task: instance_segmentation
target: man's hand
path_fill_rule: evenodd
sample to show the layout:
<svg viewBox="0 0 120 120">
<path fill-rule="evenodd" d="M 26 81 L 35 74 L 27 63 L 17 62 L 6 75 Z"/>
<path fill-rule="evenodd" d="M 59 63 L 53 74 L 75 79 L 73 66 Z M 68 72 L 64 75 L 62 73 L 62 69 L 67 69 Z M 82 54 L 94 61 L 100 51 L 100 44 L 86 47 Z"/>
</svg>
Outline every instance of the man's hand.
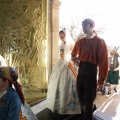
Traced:
<svg viewBox="0 0 120 120">
<path fill-rule="evenodd" d="M 72 57 L 72 61 L 75 62 L 79 61 L 79 58 L 77 57 Z"/>
<path fill-rule="evenodd" d="M 97 86 L 97 91 L 102 91 L 103 89 L 103 85 L 99 84 Z"/>
</svg>

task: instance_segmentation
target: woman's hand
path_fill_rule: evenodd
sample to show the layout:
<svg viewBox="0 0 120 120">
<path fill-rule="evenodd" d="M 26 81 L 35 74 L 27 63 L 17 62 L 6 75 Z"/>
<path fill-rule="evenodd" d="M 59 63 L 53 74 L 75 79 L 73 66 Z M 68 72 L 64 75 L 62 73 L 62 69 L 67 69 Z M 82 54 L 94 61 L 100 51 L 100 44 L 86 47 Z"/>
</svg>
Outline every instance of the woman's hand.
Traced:
<svg viewBox="0 0 120 120">
<path fill-rule="evenodd" d="M 79 66 L 80 60 L 79 62 L 78 60 L 75 62 L 74 63 L 78 68 Z"/>
<path fill-rule="evenodd" d="M 77 67 L 79 67 L 79 64 L 80 62 L 78 57 L 73 57 L 72 60 Z"/>
</svg>

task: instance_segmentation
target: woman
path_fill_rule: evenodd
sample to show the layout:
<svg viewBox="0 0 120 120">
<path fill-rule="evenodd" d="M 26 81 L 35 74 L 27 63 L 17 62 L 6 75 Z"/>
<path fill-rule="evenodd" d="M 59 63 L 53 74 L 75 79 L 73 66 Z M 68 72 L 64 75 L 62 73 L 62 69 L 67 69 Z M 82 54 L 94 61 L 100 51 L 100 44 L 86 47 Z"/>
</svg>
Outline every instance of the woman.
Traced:
<svg viewBox="0 0 120 120">
<path fill-rule="evenodd" d="M 107 78 L 107 83 L 109 84 L 108 88 L 109 87 L 108 95 L 111 94 L 111 85 L 114 85 L 114 90 L 117 94 L 117 88 L 116 90 L 118 83 L 119 85 L 119 70 L 120 66 L 119 68 L 120 63 L 120 59 L 117 55 L 115 50 L 113 49 L 114 50 L 110 50 L 109 65 L 108 72 L 109 70 Z"/>
<path fill-rule="evenodd" d="M 19 120 L 19 116 L 21 107 L 21 102 L 23 105 L 25 101 L 21 86 L 17 81 L 18 77 L 18 73 L 17 72 L 14 68 L 10 67 L 6 67 L 8 66 L 4 67 L 1 67 L 0 70 L 0 92 L 1 90 L 0 97 L 0 120 Z M 14 85 L 15 89 L 12 88 L 12 85 Z"/>
<path fill-rule="evenodd" d="M 80 114 L 81 111 L 80 106 L 76 89 L 76 79 L 77 75 L 75 69 L 76 68 L 72 62 L 70 62 L 71 55 L 71 51 L 74 45 L 74 42 L 70 39 L 72 38 L 67 39 L 65 30 L 63 30 L 59 32 L 59 36 L 61 41 L 60 46 L 60 59 L 56 64 L 52 72 L 49 82 L 47 98 L 47 104 L 48 102 L 47 108 L 48 108 L 53 112 L 55 112 L 61 114 Z"/>
<path fill-rule="evenodd" d="M 18 78 L 18 74 L 15 68 L 6 66 L 7 67 L 0 67 L 0 120 L 37 120 L 36 116 L 33 113 L 29 106 L 25 101 L 24 96 L 23 94 L 21 85 L 17 82 Z M 13 88 L 12 89 L 12 84 L 15 87 Z"/>
</svg>

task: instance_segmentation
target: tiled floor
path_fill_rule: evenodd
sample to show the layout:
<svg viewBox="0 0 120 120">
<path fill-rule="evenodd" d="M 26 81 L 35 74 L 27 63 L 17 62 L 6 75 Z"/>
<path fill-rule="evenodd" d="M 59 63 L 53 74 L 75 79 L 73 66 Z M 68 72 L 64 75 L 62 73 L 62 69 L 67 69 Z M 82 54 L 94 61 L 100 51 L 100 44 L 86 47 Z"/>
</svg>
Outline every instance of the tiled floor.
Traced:
<svg viewBox="0 0 120 120">
<path fill-rule="evenodd" d="M 106 114 L 115 118 L 117 119 L 115 120 L 120 120 L 120 86 L 118 86 L 118 91 L 116 95 L 112 89 L 112 93 L 108 99 L 105 95 L 103 95 L 99 92 L 98 92 L 95 102 L 97 104 L 98 108 L 98 110 Z"/>
<path fill-rule="evenodd" d="M 117 95 L 113 92 L 108 99 L 106 96 L 107 95 L 102 95 L 101 92 L 98 92 L 97 95 L 95 102 L 96 103 L 98 108 L 97 111 L 101 111 L 99 112 L 106 114 L 108 116 L 114 117 L 115 119 L 116 120 L 120 120 L 120 84 L 118 87 L 118 91 Z M 46 108 L 47 104 L 46 105 L 46 101 L 42 101 L 42 102 L 32 107 L 33 112 L 36 114 L 40 112 L 41 111 Z M 103 119 L 106 120 L 114 120 L 112 119 Z"/>
<path fill-rule="evenodd" d="M 47 107 L 46 100 L 43 101 L 36 105 L 32 107 L 31 108 L 35 115 L 36 114 L 38 113 Z"/>
</svg>

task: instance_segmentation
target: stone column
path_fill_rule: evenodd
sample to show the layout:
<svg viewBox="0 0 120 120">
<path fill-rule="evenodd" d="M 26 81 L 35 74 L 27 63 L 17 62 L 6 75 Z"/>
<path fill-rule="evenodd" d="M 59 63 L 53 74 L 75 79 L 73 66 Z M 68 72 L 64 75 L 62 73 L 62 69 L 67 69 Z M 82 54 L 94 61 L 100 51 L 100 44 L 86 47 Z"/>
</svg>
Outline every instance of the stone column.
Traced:
<svg viewBox="0 0 120 120">
<path fill-rule="evenodd" d="M 51 26 L 52 20 L 52 4 L 51 0 L 48 0 L 48 22 L 47 20 L 48 24 L 48 34 L 47 39 L 48 37 L 47 43 L 47 47 L 48 45 L 47 50 L 47 68 L 48 72 L 47 81 L 49 81 L 49 78 L 51 74 L 52 70 L 52 26 L 51 28 L 52 24 Z"/>
<path fill-rule="evenodd" d="M 61 3 L 59 0 L 53 0 L 52 5 L 52 69 L 58 59 L 59 54 L 58 56 L 59 49 L 58 48 L 59 32 L 59 7 Z"/>
</svg>

